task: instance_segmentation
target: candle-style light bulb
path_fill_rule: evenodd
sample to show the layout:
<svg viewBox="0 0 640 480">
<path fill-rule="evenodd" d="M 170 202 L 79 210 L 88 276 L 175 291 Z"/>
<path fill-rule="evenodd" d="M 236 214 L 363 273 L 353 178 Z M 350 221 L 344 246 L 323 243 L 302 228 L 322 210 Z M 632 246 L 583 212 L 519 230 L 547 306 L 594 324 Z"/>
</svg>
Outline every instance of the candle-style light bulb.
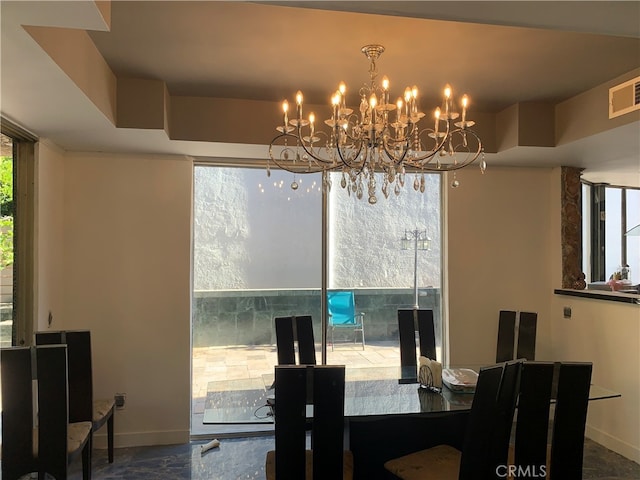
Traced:
<svg viewBox="0 0 640 480">
<path fill-rule="evenodd" d="M 371 125 L 374 126 L 377 120 L 376 117 L 376 107 L 378 102 L 377 97 L 374 92 L 372 93 L 369 99 L 369 103 L 371 112 Z"/>
<path fill-rule="evenodd" d="M 315 116 L 313 112 L 312 111 L 309 115 L 310 133 L 311 141 L 313 141 L 314 130 L 314 126 Z"/>
<path fill-rule="evenodd" d="M 407 86 L 404 92 L 404 99 L 405 103 L 406 115 L 409 116 L 409 111 L 411 103 L 412 93 L 411 89 Z"/>
<path fill-rule="evenodd" d="M 303 95 L 302 93 L 299 89 L 296 94 L 297 112 L 297 117 L 299 121 L 302 117 L 302 111 Z"/>
<path fill-rule="evenodd" d="M 335 122 L 337 116 L 338 108 L 340 101 L 340 96 L 339 91 L 335 93 L 334 94 L 331 99 L 333 110 L 332 120 Z"/>
<path fill-rule="evenodd" d="M 397 110 L 397 115 L 396 117 L 397 123 L 401 123 L 401 114 L 403 105 L 403 101 L 402 98 L 398 98 L 396 102 Z"/>
<path fill-rule="evenodd" d="M 339 107 L 342 111 L 346 109 L 346 85 L 344 82 L 340 82 L 338 89 L 338 92 L 340 96 L 340 102 Z"/>
<path fill-rule="evenodd" d="M 284 125 L 286 129 L 286 127 L 288 123 L 288 113 L 289 105 L 287 100 L 285 99 L 283 102 L 282 106 L 284 114 Z"/>
<path fill-rule="evenodd" d="M 464 129 L 464 124 L 466 120 L 466 111 L 469 103 L 469 99 L 467 95 L 465 93 L 462 98 L 462 121 L 463 127 Z"/>
<path fill-rule="evenodd" d="M 371 108 L 373 109 L 376 107 L 377 103 L 377 97 L 374 92 L 370 97 L 369 102 Z"/>
<path fill-rule="evenodd" d="M 447 84 L 445 87 L 444 91 L 445 103 L 445 114 L 448 119 L 448 116 L 450 112 L 450 103 L 452 91 L 451 87 Z"/>
<path fill-rule="evenodd" d="M 388 92 L 390 83 L 388 78 L 385 74 L 382 79 L 382 85 L 383 93 L 382 104 L 385 105 L 389 103 L 389 94 Z"/>
<path fill-rule="evenodd" d="M 434 114 L 435 120 L 435 126 L 434 130 L 435 130 L 436 143 L 438 142 L 438 138 L 439 124 L 440 119 L 441 111 L 439 107 L 437 107 Z"/>
<path fill-rule="evenodd" d="M 418 90 L 417 86 L 414 85 L 411 90 L 411 106 L 412 114 L 417 114 L 417 102 Z"/>
</svg>

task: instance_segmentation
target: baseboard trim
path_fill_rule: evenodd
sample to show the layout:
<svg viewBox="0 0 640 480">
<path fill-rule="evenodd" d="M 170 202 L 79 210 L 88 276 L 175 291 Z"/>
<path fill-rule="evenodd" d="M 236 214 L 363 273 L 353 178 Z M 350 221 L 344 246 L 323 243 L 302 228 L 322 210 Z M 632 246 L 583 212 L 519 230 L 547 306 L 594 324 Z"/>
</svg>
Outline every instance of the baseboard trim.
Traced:
<svg viewBox="0 0 640 480">
<path fill-rule="evenodd" d="M 174 431 L 135 432 L 129 433 L 120 433 L 115 435 L 114 442 L 116 448 L 129 447 L 159 445 L 169 445 L 189 443 L 190 439 L 190 430 L 176 430 Z M 107 437 L 106 433 L 96 434 L 93 437 L 94 447 L 100 449 L 107 449 Z"/>
<path fill-rule="evenodd" d="M 586 428 L 585 435 L 592 440 L 617 453 L 637 463 L 640 463 L 640 447 L 632 445 L 599 429 L 587 425 Z"/>
</svg>

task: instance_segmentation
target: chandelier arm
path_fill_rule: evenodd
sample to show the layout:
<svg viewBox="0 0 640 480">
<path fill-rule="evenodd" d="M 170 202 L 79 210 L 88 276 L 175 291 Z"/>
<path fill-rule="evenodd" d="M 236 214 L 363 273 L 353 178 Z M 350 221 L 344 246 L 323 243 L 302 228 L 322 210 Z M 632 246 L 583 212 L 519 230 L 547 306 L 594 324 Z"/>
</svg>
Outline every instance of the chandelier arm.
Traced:
<svg viewBox="0 0 640 480">
<path fill-rule="evenodd" d="M 269 155 L 271 160 L 281 169 L 293 173 L 318 173 L 327 169 L 320 165 L 319 165 L 315 168 L 308 163 L 291 164 L 291 160 L 285 158 L 281 158 L 284 152 L 293 151 L 295 147 L 287 145 L 282 146 L 280 145 L 275 145 L 276 141 L 281 138 L 294 138 L 298 144 L 300 143 L 297 135 L 289 133 L 281 133 L 272 139 L 269 148 Z M 275 156 L 273 150 L 275 146 L 282 147 L 282 151 L 280 156 Z"/>
<path fill-rule="evenodd" d="M 435 164 L 430 163 L 433 157 L 419 167 L 426 171 L 434 171 L 438 172 L 445 171 L 453 171 L 461 169 L 475 162 L 483 152 L 483 148 L 482 143 L 478 135 L 473 131 L 469 129 L 456 129 L 449 134 L 452 136 L 456 134 L 470 134 L 477 139 L 478 146 L 475 153 L 467 152 L 469 157 L 463 161 L 451 164 Z"/>
</svg>

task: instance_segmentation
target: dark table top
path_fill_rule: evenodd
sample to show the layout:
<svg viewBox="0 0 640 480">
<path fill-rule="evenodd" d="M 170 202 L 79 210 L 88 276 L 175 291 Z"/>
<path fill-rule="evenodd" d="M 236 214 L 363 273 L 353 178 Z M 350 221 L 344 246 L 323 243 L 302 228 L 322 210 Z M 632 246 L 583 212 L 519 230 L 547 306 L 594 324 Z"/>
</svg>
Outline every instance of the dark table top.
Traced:
<svg viewBox="0 0 640 480">
<path fill-rule="evenodd" d="M 414 369 L 402 371 L 397 367 L 367 367 L 351 368 L 347 367 L 345 373 L 345 418 L 400 414 L 420 414 L 470 409 L 474 394 L 456 393 L 445 387 L 439 392 L 420 387 L 416 382 Z M 275 394 L 271 388 L 274 376 L 270 374 L 258 378 L 209 382 L 203 424 L 241 423 L 245 424 L 272 423 L 273 419 L 270 408 L 267 404 L 267 396 Z M 618 393 L 592 384 L 589 399 L 594 400 L 619 397 Z"/>
</svg>

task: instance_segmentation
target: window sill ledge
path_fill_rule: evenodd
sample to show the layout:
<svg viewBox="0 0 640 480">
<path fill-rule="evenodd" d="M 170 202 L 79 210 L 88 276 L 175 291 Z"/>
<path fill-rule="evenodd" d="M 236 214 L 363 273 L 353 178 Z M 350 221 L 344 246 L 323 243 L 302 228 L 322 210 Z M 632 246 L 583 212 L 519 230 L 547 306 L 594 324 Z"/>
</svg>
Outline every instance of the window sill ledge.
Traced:
<svg viewBox="0 0 640 480">
<path fill-rule="evenodd" d="M 610 301 L 640 305 L 640 294 L 635 294 L 603 291 L 599 290 L 588 290 L 560 289 L 555 289 L 553 294 L 586 298 L 598 300 Z"/>
</svg>

